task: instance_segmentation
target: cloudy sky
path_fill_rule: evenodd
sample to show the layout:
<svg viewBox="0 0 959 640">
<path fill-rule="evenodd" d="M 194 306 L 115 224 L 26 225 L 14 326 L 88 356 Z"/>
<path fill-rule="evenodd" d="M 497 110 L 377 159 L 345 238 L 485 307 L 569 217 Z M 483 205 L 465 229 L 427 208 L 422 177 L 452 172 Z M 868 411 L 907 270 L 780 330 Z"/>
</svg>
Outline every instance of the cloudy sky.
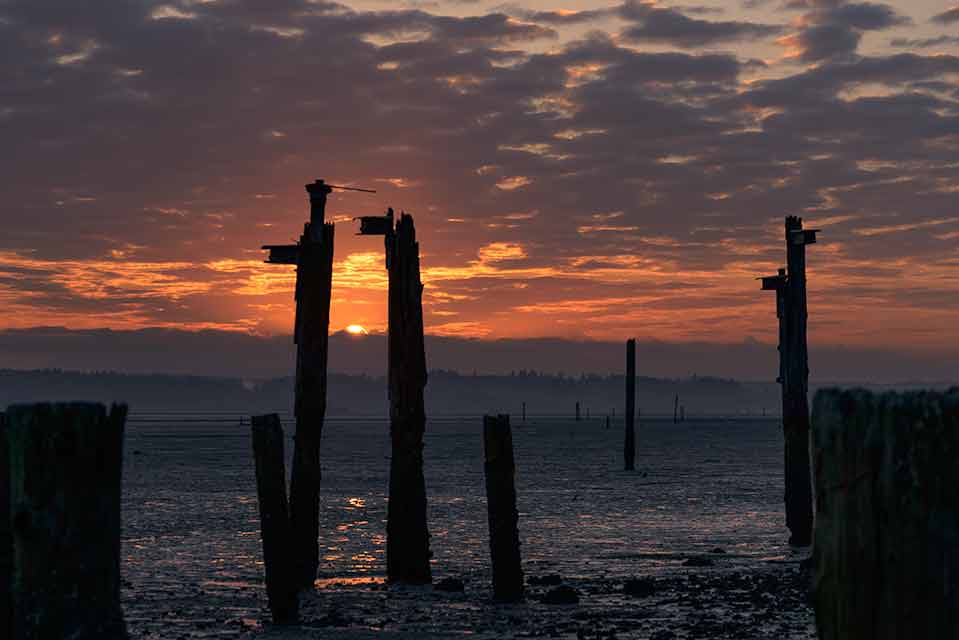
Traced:
<svg viewBox="0 0 959 640">
<path fill-rule="evenodd" d="M 617 2 L 464 0 L 336 3 L 323 0 L 23 0 L 0 0 L 0 155 L 3 231 L 0 237 L 0 328 L 213 328 L 288 335 L 292 324 L 292 268 L 262 264 L 261 244 L 294 241 L 309 213 L 303 184 L 314 179 L 378 189 L 377 195 L 334 193 L 327 214 L 337 222 L 332 330 L 356 323 L 376 331 L 385 328 L 386 281 L 379 239 L 357 237 L 350 216 L 378 214 L 389 205 L 413 213 L 421 243 L 427 331 L 439 335 L 707 341 L 776 340 L 774 301 L 753 278 L 772 273 L 783 261 L 782 216 L 796 213 L 824 232 L 810 251 L 810 338 L 819 345 L 880 346 L 915 351 L 955 350 L 959 324 L 959 7 L 937 0 L 886 3 L 833 0 L 631 0 Z"/>
</svg>

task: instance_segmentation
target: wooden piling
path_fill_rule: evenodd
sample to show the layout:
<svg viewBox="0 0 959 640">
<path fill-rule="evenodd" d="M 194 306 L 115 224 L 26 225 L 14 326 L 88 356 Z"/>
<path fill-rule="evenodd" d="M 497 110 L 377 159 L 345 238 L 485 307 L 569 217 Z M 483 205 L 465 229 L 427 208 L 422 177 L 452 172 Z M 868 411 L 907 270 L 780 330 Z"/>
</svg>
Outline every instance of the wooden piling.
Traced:
<svg viewBox="0 0 959 640">
<path fill-rule="evenodd" d="M 522 421 L 525 425 L 526 419 L 526 402 L 522 402 Z"/>
<path fill-rule="evenodd" d="M 423 286 L 421 282 L 418 245 L 412 216 L 402 213 L 394 231 L 386 237 L 389 282 L 388 321 L 389 325 L 388 350 L 389 369 L 388 376 L 390 406 L 392 455 L 391 459 L 387 529 L 387 572 L 389 581 L 412 584 L 423 584 L 431 582 L 429 535 L 427 524 L 427 505 L 423 467 L 423 439 L 425 424 L 424 388 L 427 382 L 422 305 Z"/>
<path fill-rule="evenodd" d="M 635 428 L 634 424 L 635 414 L 635 339 L 629 339 L 626 344 L 625 423 L 624 448 L 624 469 L 629 472 L 635 469 Z"/>
<path fill-rule="evenodd" d="M 515 468 L 509 415 L 484 416 L 483 430 L 484 438 L 486 492 L 487 496 L 494 599 L 501 602 L 514 602 L 524 598 L 524 580 L 522 571 L 518 530 L 518 512 L 516 507 Z"/>
<path fill-rule="evenodd" d="M 14 405 L 7 409 L 7 435 L 13 551 L 13 568 L 11 584 L 13 595 L 13 639 L 20 640 L 67 638 L 82 640 L 127 638 L 120 602 L 120 555 L 122 442 L 127 406 L 115 404 L 108 412 L 102 404 L 71 403 L 59 404 Z"/>
<path fill-rule="evenodd" d="M 6 413 L 0 413 L 0 637 L 13 638 L 13 606 L 11 588 L 11 584 L 13 572 L 13 545 L 10 515 L 10 469 L 6 430 L 7 426 Z"/>
<path fill-rule="evenodd" d="M 298 619 L 298 583 L 293 559 L 292 532 L 288 511 L 285 474 L 284 437 L 280 419 L 277 413 L 251 417 L 251 430 L 264 560 L 265 579 L 268 601 L 274 623 L 281 624 L 295 623 Z"/>
<path fill-rule="evenodd" d="M 675 424 L 678 422 L 679 400 L 679 396 L 677 393 L 674 398 L 673 424 Z"/>
<path fill-rule="evenodd" d="M 817 392 L 814 402 L 812 434 L 816 502 L 813 597 L 817 627 L 820 640 L 929 640 L 959 637 L 959 491 L 959 388 L 946 393 L 924 392 L 874 394 L 861 390 L 843 391 L 833 389 Z"/>
<path fill-rule="evenodd" d="M 579 401 L 577 401 L 575 405 L 575 421 L 579 422 L 581 419 L 581 406 Z"/>
<path fill-rule="evenodd" d="M 332 191 L 329 186 L 318 181 L 305 186 L 311 201 L 311 221 L 305 225 L 297 253 L 295 342 L 297 349 L 295 396 L 296 425 L 290 489 L 290 516 L 297 585 L 302 589 L 313 588 L 319 564 L 319 499 L 321 479 L 320 448 L 326 408 L 328 339 L 334 245 L 334 225 L 324 222 L 326 197 Z"/>
<path fill-rule="evenodd" d="M 783 293 L 783 322 L 782 326 L 784 354 L 782 369 L 783 424 L 785 444 L 785 502 L 787 526 L 791 533 L 790 544 L 804 546 L 812 542 L 813 507 L 809 450 L 808 362 L 807 347 L 807 310 L 805 264 L 805 245 L 815 241 L 815 231 L 804 232 L 801 218 L 790 216 L 785 219 L 785 231 L 787 250 L 787 276 Z"/>
<path fill-rule="evenodd" d="M 680 423 L 684 423 L 686 418 L 685 415 L 685 406 L 681 404 L 680 409 Z"/>
</svg>

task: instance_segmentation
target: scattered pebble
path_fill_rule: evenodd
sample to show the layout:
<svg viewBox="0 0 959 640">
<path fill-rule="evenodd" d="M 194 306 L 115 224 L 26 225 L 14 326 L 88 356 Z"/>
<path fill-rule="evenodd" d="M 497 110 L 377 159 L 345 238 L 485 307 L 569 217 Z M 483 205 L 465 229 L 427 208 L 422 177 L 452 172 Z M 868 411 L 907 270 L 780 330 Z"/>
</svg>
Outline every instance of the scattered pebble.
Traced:
<svg viewBox="0 0 959 640">
<path fill-rule="evenodd" d="M 571 605 L 579 603 L 579 595 L 576 589 L 567 585 L 561 585 L 549 590 L 544 596 L 542 602 L 546 604 L 559 605 Z"/>
<path fill-rule="evenodd" d="M 462 580 L 452 577 L 445 577 L 434 585 L 434 589 L 438 591 L 449 592 L 464 592 L 465 588 L 464 583 Z"/>
<path fill-rule="evenodd" d="M 627 580 L 622 588 L 624 593 L 631 596 L 645 598 L 654 595 L 656 590 L 655 585 L 655 580 L 651 578 L 636 578 Z"/>
</svg>

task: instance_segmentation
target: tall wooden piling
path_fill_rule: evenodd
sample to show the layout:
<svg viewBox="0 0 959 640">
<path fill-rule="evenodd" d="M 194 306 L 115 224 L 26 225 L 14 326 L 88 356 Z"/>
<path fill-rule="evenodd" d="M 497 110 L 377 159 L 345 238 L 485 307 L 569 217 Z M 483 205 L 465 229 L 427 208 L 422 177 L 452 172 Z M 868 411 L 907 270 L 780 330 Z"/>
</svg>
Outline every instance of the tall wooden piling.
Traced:
<svg viewBox="0 0 959 640">
<path fill-rule="evenodd" d="M 13 569 L 13 546 L 10 515 L 10 469 L 6 430 L 7 426 L 6 413 L 0 413 L 0 637 L 13 638 L 13 606 L 11 588 Z"/>
<path fill-rule="evenodd" d="M 634 424 L 635 414 L 635 344 L 635 339 L 629 339 L 626 344 L 625 423 L 624 446 L 624 469 L 629 472 L 635 469 L 635 428 Z"/>
<path fill-rule="evenodd" d="M 266 587 L 269 605 L 274 623 L 287 624 L 296 622 L 298 618 L 298 584 L 292 552 L 292 530 L 289 518 L 285 475 L 284 436 L 279 416 L 274 414 L 251 417 L 251 430 L 263 550 Z"/>
<path fill-rule="evenodd" d="M 581 406 L 579 401 L 576 401 L 575 406 L 575 421 L 579 422 L 581 419 Z"/>
<path fill-rule="evenodd" d="M 785 221 L 787 253 L 787 276 L 784 294 L 784 325 L 786 358 L 784 367 L 783 396 L 783 424 L 785 440 L 785 496 L 787 525 L 791 533 L 790 544 L 805 546 L 812 542 L 813 508 L 809 451 L 808 361 L 807 346 L 807 307 L 805 262 L 805 246 L 815 242 L 815 231 L 804 231 L 801 218 L 790 216 Z"/>
<path fill-rule="evenodd" d="M 820 390 L 814 401 L 812 436 L 816 501 L 813 602 L 820 640 L 928 640 L 959 637 L 959 491 L 959 388 L 945 393 L 923 392 L 874 394 L 864 391 Z"/>
<path fill-rule="evenodd" d="M 779 328 L 779 342 L 780 364 L 778 381 L 781 385 L 784 440 L 785 496 L 786 523 L 791 533 L 790 544 L 803 546 L 812 542 L 813 508 L 809 451 L 808 363 L 807 340 L 807 307 L 805 261 L 805 246 L 816 242 L 816 230 L 803 229 L 801 217 L 789 216 L 785 220 L 785 237 L 787 252 L 787 270 L 780 269 L 777 275 L 762 278 L 764 290 L 775 290 Z"/>
<path fill-rule="evenodd" d="M 7 409 L 7 434 L 13 550 L 12 590 L 13 594 L 13 639 L 24 640 L 59 638 L 115 640 L 127 637 L 120 602 L 120 512 L 123 433 L 127 410 L 126 405 L 114 405 L 108 413 L 102 404 L 74 403 L 64 404 L 13 405 Z"/>
<path fill-rule="evenodd" d="M 518 512 L 516 507 L 515 468 L 509 415 L 485 416 L 483 426 L 485 462 L 484 466 L 487 498 L 494 599 L 503 602 L 514 602 L 522 599 L 524 595 L 524 581 L 521 563 L 518 529 Z"/>
<path fill-rule="evenodd" d="M 312 588 L 316 577 L 319 563 L 319 499 L 321 479 L 320 447 L 326 407 L 328 339 L 334 246 L 334 225 L 324 221 L 326 199 L 332 188 L 319 180 L 305 186 L 310 198 L 311 216 L 297 247 L 296 262 L 296 316 L 294 334 L 297 355 L 295 390 L 295 407 L 296 425 L 290 489 L 290 518 L 292 529 L 292 544 L 296 566 L 297 585 L 301 588 Z"/>
<path fill-rule="evenodd" d="M 679 402 L 679 396 L 677 393 L 674 398 L 673 424 L 675 424 L 678 422 Z"/>
<path fill-rule="evenodd" d="M 394 232 L 386 236 L 387 262 L 389 277 L 388 312 L 389 334 L 388 338 L 390 425 L 392 452 L 390 472 L 387 532 L 387 572 L 389 581 L 413 584 L 431 583 L 429 536 L 427 524 L 427 506 L 423 465 L 423 438 L 425 427 L 424 389 L 427 382 L 422 305 L 423 286 L 421 282 L 418 245 L 412 216 L 402 213 Z"/>
</svg>

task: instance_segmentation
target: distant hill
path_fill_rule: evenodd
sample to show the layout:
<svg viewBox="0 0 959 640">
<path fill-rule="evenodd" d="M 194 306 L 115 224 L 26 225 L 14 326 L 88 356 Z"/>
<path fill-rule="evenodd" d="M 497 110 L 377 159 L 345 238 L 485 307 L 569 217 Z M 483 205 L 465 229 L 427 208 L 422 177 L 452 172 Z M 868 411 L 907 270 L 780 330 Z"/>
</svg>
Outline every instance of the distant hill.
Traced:
<svg viewBox="0 0 959 640">
<path fill-rule="evenodd" d="M 129 403 L 133 412 L 180 411 L 233 413 L 292 412 L 293 380 L 289 376 L 248 381 L 239 378 L 51 370 L 0 370 L 0 407 L 21 402 L 80 400 Z M 443 370 L 430 372 L 426 395 L 428 412 L 436 415 L 498 413 L 519 415 L 524 401 L 529 415 L 573 415 L 576 401 L 581 403 L 583 416 L 623 415 L 625 381 L 622 375 L 584 375 L 575 377 L 522 371 L 507 375 L 467 375 Z M 644 415 L 671 415 L 676 393 L 689 416 L 700 414 L 778 413 L 779 385 L 762 383 L 745 383 L 727 379 L 700 377 L 669 379 L 642 377 L 637 379 L 637 406 Z M 333 373 L 329 379 L 328 401 L 330 415 L 386 415 L 388 407 L 385 378 Z"/>
<path fill-rule="evenodd" d="M 239 332 L 213 331 L 187 331 L 157 328 L 121 331 L 104 329 L 76 330 L 54 327 L 0 330 L 0 368 L 27 370 L 57 368 L 78 371 L 105 370 L 144 374 L 155 373 L 264 379 L 289 375 L 294 371 L 295 351 L 291 336 L 260 336 Z M 486 340 L 426 335 L 426 354 L 429 368 L 502 375 L 523 369 L 556 374 L 622 374 L 624 366 L 624 342 L 539 338 Z M 776 345 L 746 337 L 739 343 L 637 341 L 637 374 L 662 378 L 686 378 L 694 375 L 771 382 L 779 372 Z M 881 383 L 959 381 L 959 352 L 910 352 L 819 344 L 815 334 L 810 335 L 810 364 L 812 384 L 834 381 Z M 382 334 L 355 336 L 338 331 L 330 336 L 329 371 L 380 376 L 386 371 L 386 339 Z M 776 339 L 771 324 L 769 340 Z"/>
</svg>

